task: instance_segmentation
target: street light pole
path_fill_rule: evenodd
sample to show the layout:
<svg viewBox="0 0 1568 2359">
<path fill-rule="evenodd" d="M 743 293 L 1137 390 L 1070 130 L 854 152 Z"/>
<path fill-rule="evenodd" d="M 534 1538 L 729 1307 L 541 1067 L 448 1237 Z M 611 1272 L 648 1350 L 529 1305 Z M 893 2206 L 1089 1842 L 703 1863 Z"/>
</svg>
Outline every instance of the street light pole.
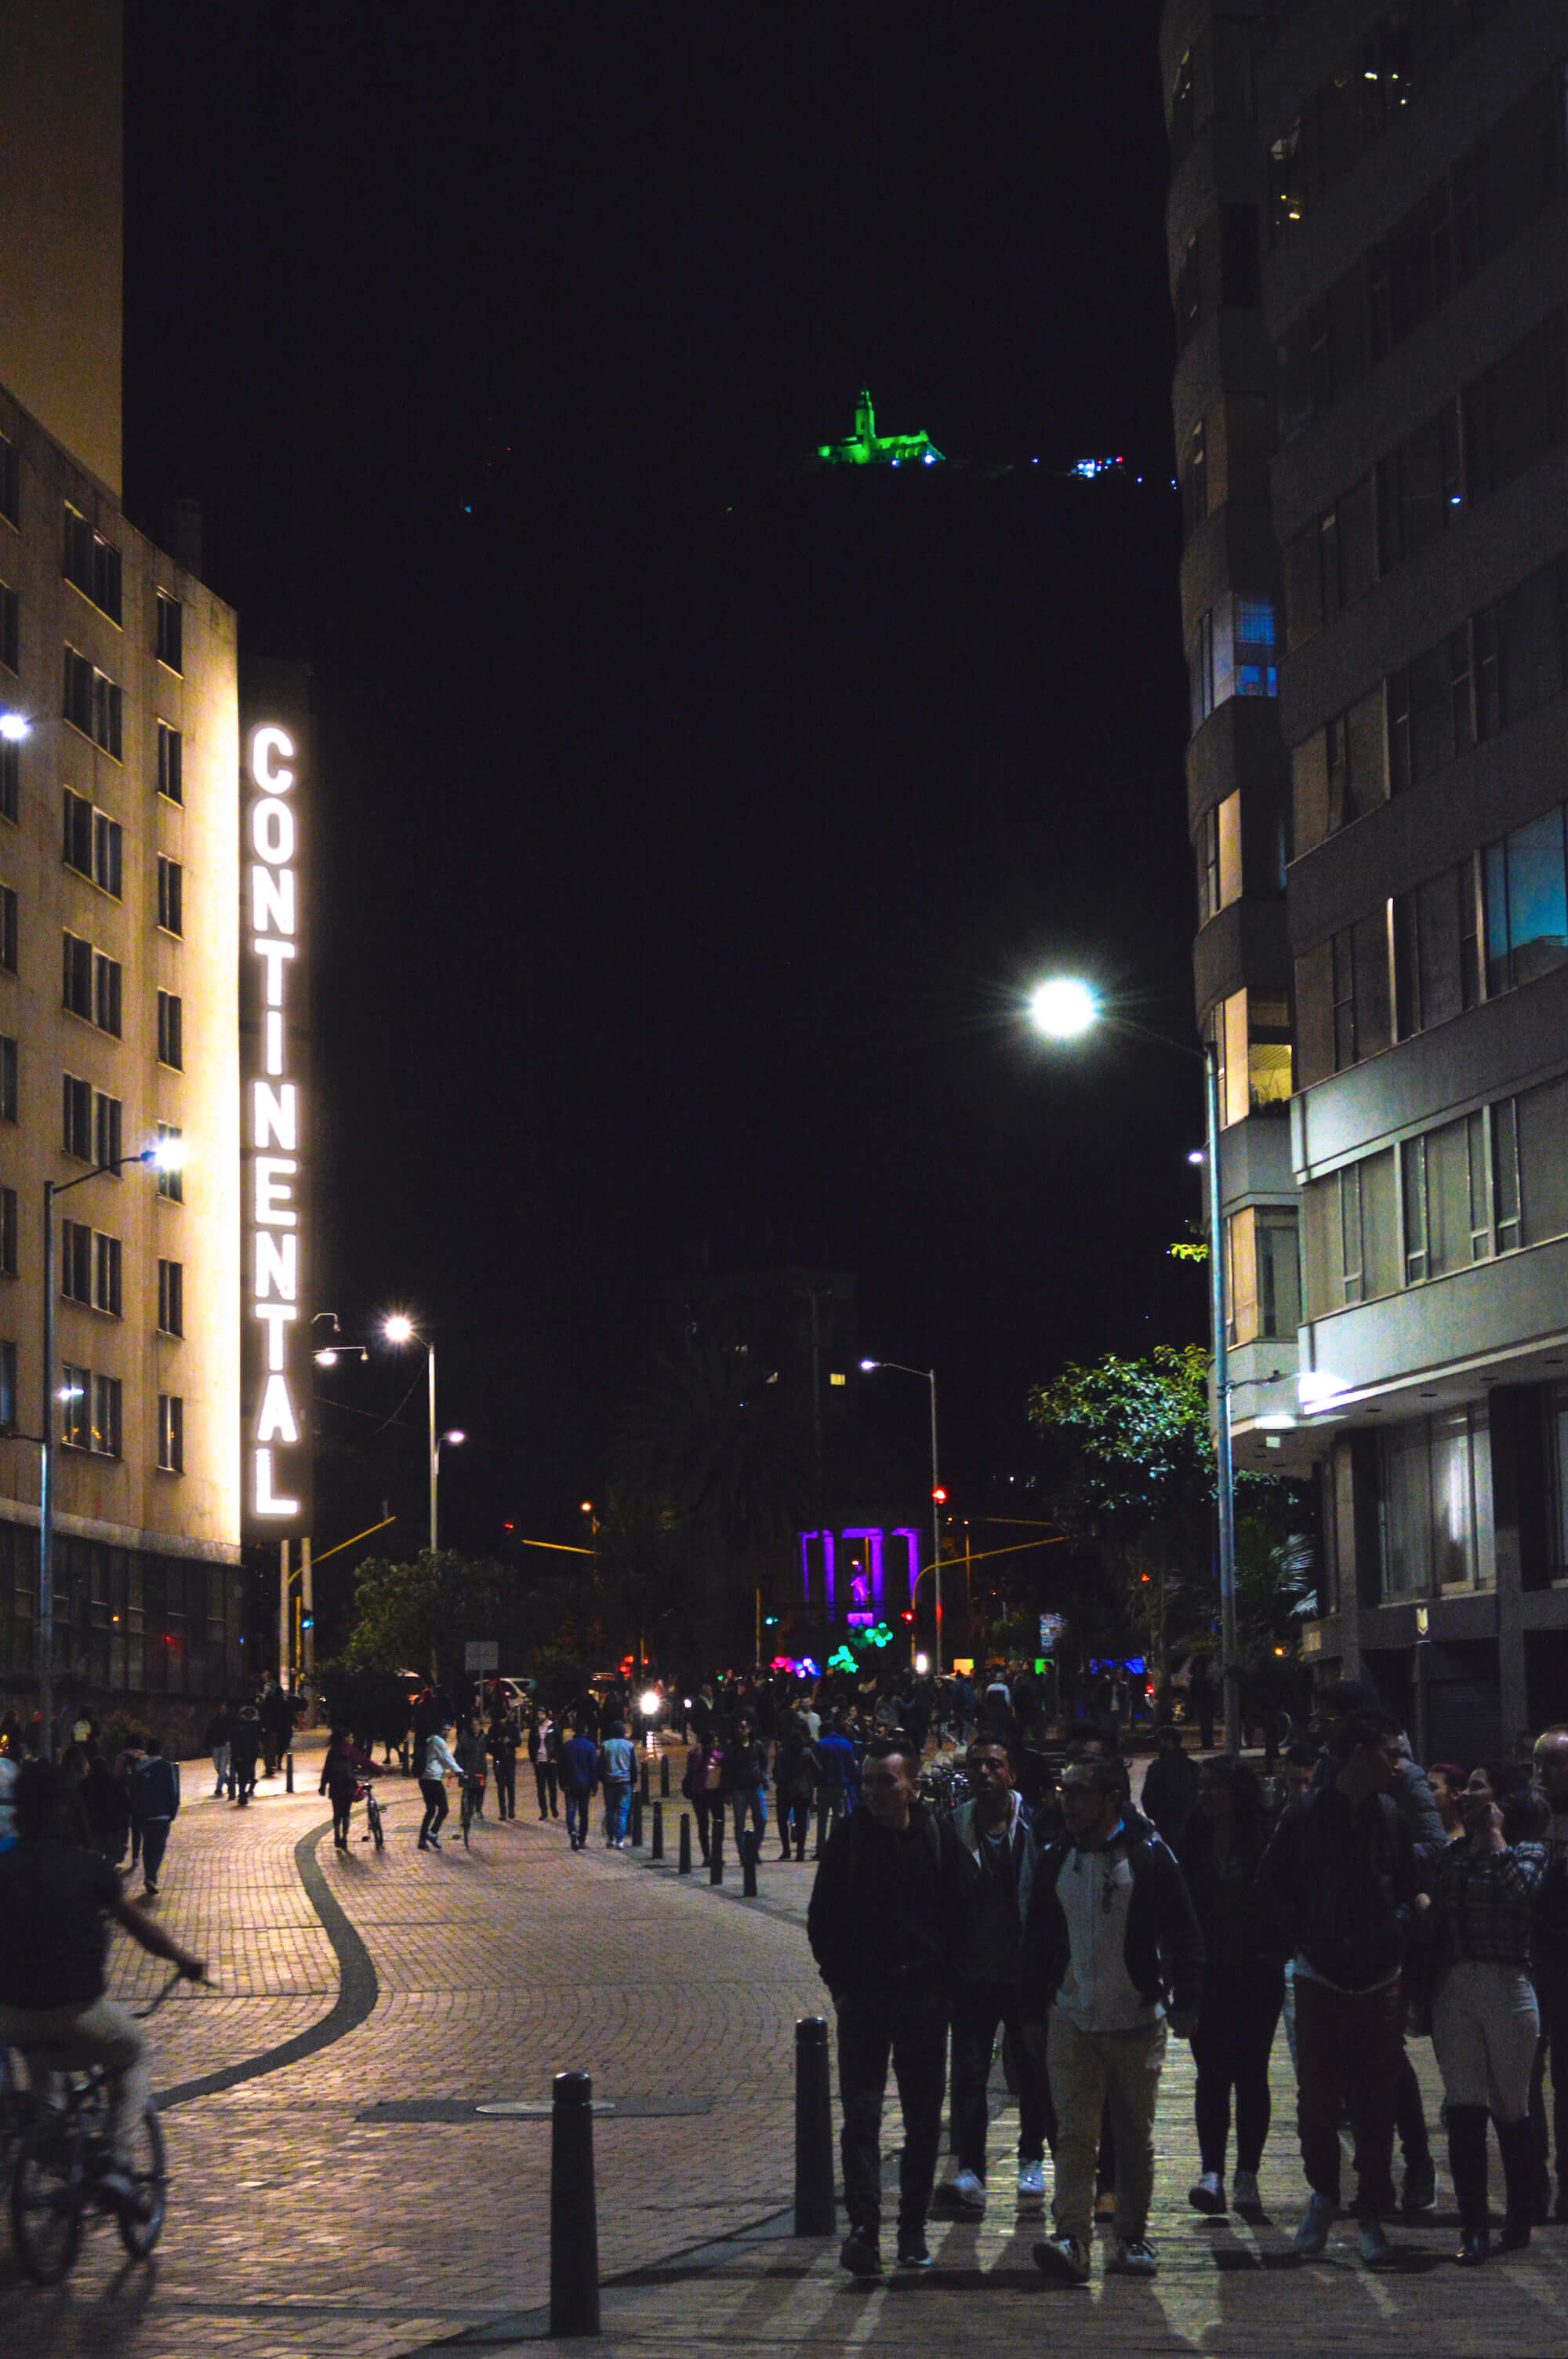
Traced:
<svg viewBox="0 0 1568 2359">
<path fill-rule="evenodd" d="M 935 1370 L 875 1359 L 863 1359 L 860 1364 L 863 1373 L 886 1368 L 920 1376 L 929 1386 L 934 1593 L 935 1632 L 935 1664 L 936 1678 L 943 1676 L 943 1612 L 940 1545 L 940 1517 L 943 1495 L 940 1484 Z M 914 1605 L 914 1591 L 910 1603 Z"/>
<path fill-rule="evenodd" d="M 427 1342 L 428 1388 L 429 1478 L 429 1548 L 432 1558 L 438 1553 L 438 1502 L 439 1451 L 437 1423 L 436 1358 L 433 1345 Z"/>
<path fill-rule="evenodd" d="M 1210 1306 L 1216 1390 L 1216 1423 L 1223 1707 L 1226 1751 L 1233 1757 L 1239 1755 L 1242 1743 L 1239 1660 L 1238 1656 L 1233 1461 L 1224 1222 L 1220 1165 L 1220 1107 L 1217 1039 L 1211 1034 L 1205 1041 L 1206 1173 L 1208 1201 Z"/>
</svg>

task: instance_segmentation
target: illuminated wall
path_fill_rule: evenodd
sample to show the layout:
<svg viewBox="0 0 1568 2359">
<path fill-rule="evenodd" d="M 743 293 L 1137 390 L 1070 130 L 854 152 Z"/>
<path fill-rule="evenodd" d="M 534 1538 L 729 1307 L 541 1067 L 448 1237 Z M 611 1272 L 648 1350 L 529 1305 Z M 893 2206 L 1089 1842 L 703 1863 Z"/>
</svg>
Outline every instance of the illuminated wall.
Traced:
<svg viewBox="0 0 1568 2359">
<path fill-rule="evenodd" d="M 801 1598 L 808 1618 L 844 1622 L 850 1627 L 870 1626 L 909 1605 L 921 1566 L 921 1535 L 914 1527 L 847 1527 L 802 1532 L 799 1536 Z"/>
</svg>

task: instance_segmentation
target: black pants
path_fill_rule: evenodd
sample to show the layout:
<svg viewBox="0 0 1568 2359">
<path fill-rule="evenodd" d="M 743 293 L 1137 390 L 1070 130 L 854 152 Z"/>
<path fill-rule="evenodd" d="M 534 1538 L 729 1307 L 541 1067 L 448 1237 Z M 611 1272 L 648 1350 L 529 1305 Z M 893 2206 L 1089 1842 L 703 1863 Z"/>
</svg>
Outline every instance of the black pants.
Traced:
<svg viewBox="0 0 1568 2359">
<path fill-rule="evenodd" d="M 904 2137 L 900 2165 L 899 2226 L 919 2229 L 928 2213 L 939 2147 L 946 2060 L 946 2013 L 939 1992 L 926 1984 L 905 1989 L 854 1991 L 836 2001 L 842 2121 L 841 2144 L 846 2207 L 851 2225 L 876 2234 L 881 2221 L 881 2128 L 890 2056 L 903 2111 Z"/>
<path fill-rule="evenodd" d="M 1396 2128 L 1400 2150 L 1407 2167 L 1411 2161 L 1430 2159 L 1430 2140 L 1419 2082 L 1409 2056 L 1402 2046 L 1396 2095 Z"/>
<path fill-rule="evenodd" d="M 778 1820 L 782 1856 L 788 1858 L 793 1848 L 796 1859 L 804 1859 L 806 1833 L 811 1813 L 811 1804 L 808 1797 L 780 1799 L 778 1805 Z"/>
<path fill-rule="evenodd" d="M 1541 2033 L 1531 2081 L 1530 2109 L 1538 2170 L 1544 2178 L 1552 2152 L 1555 2154 L 1560 2188 L 1568 2178 L 1568 1959 L 1549 1956 L 1536 1961 L 1533 1974 L 1541 2017 Z M 1549 2062 L 1553 2087 L 1550 2139 L 1544 2084 Z"/>
<path fill-rule="evenodd" d="M 1257 2172 L 1271 2123 L 1270 2060 L 1283 1998 L 1283 1976 L 1281 1968 L 1260 1964 L 1244 1975 L 1227 1975 L 1206 1990 L 1198 2024 L 1191 2042 L 1196 2071 L 1195 2107 L 1202 2172 L 1224 2177 L 1234 2087 L 1237 2170 Z"/>
<path fill-rule="evenodd" d="M 168 1818 L 147 1818 L 142 1823 L 142 1856 L 146 1884 L 156 1887 L 169 1834 L 171 1822 Z"/>
<path fill-rule="evenodd" d="M 354 1788 L 330 1788 L 335 1843 L 341 1847 L 347 1844 L 354 1792 Z"/>
<path fill-rule="evenodd" d="M 698 1790 L 689 1797 L 693 1806 L 701 1857 L 706 1864 L 709 1858 L 709 1819 L 717 1815 L 721 1822 L 723 1807 L 720 1796 Z"/>
<path fill-rule="evenodd" d="M 501 1819 L 515 1818 L 515 1757 L 493 1756 L 493 1763 L 498 1814 Z"/>
<path fill-rule="evenodd" d="M 1016 2059 L 1019 2080 L 1020 2116 L 1018 2151 L 1021 2161 L 1042 2161 L 1048 2144 L 1054 2152 L 1056 2124 L 1044 2067 L 1031 2059 L 1023 2042 L 1017 1989 L 1002 1985 L 968 1984 L 959 1986 L 952 2010 L 952 2078 L 955 2140 L 958 2167 L 985 2179 L 988 2119 L 988 2088 L 997 2031 L 1001 2028 Z"/>
<path fill-rule="evenodd" d="M 418 1781 L 426 1807 L 419 1839 L 422 1844 L 430 1837 L 438 1833 L 449 1812 L 449 1807 L 444 1780 L 422 1778 Z"/>
<path fill-rule="evenodd" d="M 540 1818 L 558 1818 L 557 1795 L 557 1766 L 542 1758 L 535 1759 L 534 1767 Z"/>
</svg>

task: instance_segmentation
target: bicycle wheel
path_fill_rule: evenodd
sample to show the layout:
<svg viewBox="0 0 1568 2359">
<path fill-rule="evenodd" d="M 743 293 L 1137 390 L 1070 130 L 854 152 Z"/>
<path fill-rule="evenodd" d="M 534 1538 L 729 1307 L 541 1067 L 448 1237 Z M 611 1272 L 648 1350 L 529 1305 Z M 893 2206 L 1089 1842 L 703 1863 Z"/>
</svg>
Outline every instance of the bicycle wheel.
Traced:
<svg viewBox="0 0 1568 2359">
<path fill-rule="evenodd" d="M 85 2142 L 77 2121 L 47 2116 L 34 2123 L 23 2136 L 13 2169 L 10 2190 L 10 2214 L 16 2253 L 24 2273 L 37 2284 L 57 2285 L 71 2268 L 80 2247 L 85 2196 Z"/>
<path fill-rule="evenodd" d="M 135 2158 L 131 2174 L 135 2190 L 135 2208 L 122 2210 L 117 2217 L 120 2238 L 127 2253 L 136 2261 L 147 2258 L 157 2243 L 165 2221 L 168 2178 L 166 2148 L 160 2122 L 155 2108 L 149 2103 L 135 2135 Z"/>
<path fill-rule="evenodd" d="M 384 1832 L 382 1812 L 379 1806 L 373 1798 L 370 1802 L 368 1813 L 371 1832 L 375 1850 L 379 1853 L 384 1847 Z"/>
<path fill-rule="evenodd" d="M 472 1816 L 472 1803 L 471 1793 L 465 1785 L 460 1802 L 460 1831 L 465 1848 L 470 1847 L 470 1832 Z"/>
</svg>

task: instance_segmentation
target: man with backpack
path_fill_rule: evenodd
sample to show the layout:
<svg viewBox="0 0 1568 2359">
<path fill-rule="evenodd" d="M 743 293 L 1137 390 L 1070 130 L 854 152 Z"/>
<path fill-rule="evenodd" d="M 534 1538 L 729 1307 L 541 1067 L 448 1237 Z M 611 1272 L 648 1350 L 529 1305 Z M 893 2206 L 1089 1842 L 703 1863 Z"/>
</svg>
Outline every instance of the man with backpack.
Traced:
<svg viewBox="0 0 1568 2359">
<path fill-rule="evenodd" d="M 173 1820 L 180 1807 L 180 1777 L 178 1764 L 166 1756 L 161 1741 L 154 1736 L 148 1755 L 134 1774 L 132 1810 L 141 1827 L 141 1847 L 144 1875 L 144 1897 L 157 1897 L 160 1871 Z"/>
<path fill-rule="evenodd" d="M 867 1750 L 861 1778 L 862 1806 L 837 1825 L 819 1864 L 808 1911 L 807 1936 L 836 2012 L 842 2114 L 841 2152 L 849 2231 L 839 2257 L 851 2275 L 870 2277 L 881 2274 L 881 2125 L 890 2057 L 898 2085 L 904 2133 L 900 2166 L 897 2266 L 920 2270 L 931 2266 L 925 2232 L 937 2162 L 946 2048 L 946 1989 L 954 1959 L 957 1919 L 949 1843 L 937 1819 L 918 1800 L 919 1762 L 906 1735 L 875 1739 Z"/>
</svg>

